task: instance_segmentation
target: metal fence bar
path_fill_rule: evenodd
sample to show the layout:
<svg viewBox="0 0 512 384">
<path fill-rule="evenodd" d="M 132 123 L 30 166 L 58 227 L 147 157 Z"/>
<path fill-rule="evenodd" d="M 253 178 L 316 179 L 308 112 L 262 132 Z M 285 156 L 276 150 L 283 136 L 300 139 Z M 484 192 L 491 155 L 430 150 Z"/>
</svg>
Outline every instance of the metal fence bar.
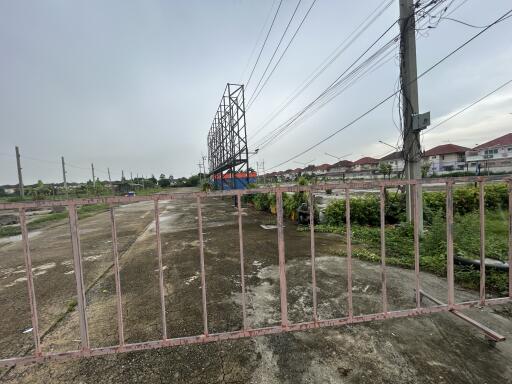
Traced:
<svg viewBox="0 0 512 384">
<path fill-rule="evenodd" d="M 117 231 L 115 217 L 115 212 L 114 207 L 112 204 L 110 207 L 111 233 L 112 231 L 112 247 L 114 263 L 113 268 L 114 272 L 116 295 L 117 321 L 119 343 L 122 347 L 124 344 L 124 327 L 123 320 L 122 299 L 120 277 L 119 257 L 118 252 L 118 246 Z"/>
<path fill-rule="evenodd" d="M 245 331 L 249 329 L 247 321 L 246 308 L 246 300 L 245 279 L 244 256 L 243 234 L 242 219 L 241 194 L 237 194 L 238 219 L 239 235 L 240 259 L 240 265 L 241 287 L 242 314 L 243 318 L 243 330 Z"/>
<path fill-rule="evenodd" d="M 350 193 L 348 188 L 345 189 L 346 209 L 346 229 L 347 263 L 347 282 L 348 304 L 348 317 L 351 318 L 353 317 L 353 311 L 352 288 L 352 258 L 351 229 L 350 206 Z"/>
<path fill-rule="evenodd" d="M 41 347 L 39 331 L 37 307 L 34 285 L 33 279 L 32 264 L 26 219 L 25 209 L 19 209 L 19 219 L 21 231 L 23 248 L 24 259 L 25 263 L 27 284 L 31 314 L 32 330 L 34 341 L 35 351 L 35 355 L 38 356 L 41 354 Z"/>
<path fill-rule="evenodd" d="M 420 260 L 419 237 L 419 221 L 420 216 L 418 200 L 418 189 L 422 186 L 417 184 L 412 186 L 413 194 L 413 222 L 414 242 L 415 278 L 416 307 L 419 308 L 421 307 L 420 282 Z"/>
<path fill-rule="evenodd" d="M 158 263 L 159 281 L 159 287 L 161 307 L 162 336 L 163 340 L 167 340 L 167 326 L 166 317 L 165 294 L 164 278 L 163 265 L 162 255 L 161 236 L 160 230 L 159 209 L 159 201 L 156 199 L 154 202 L 155 228 Z"/>
<path fill-rule="evenodd" d="M 280 287 L 281 322 L 282 327 L 286 328 L 288 325 L 287 296 L 286 268 L 285 257 L 285 249 L 283 215 L 283 200 L 282 193 L 279 189 L 276 193 L 277 226 L 278 242 L 279 265 Z"/>
<path fill-rule="evenodd" d="M 75 203 L 68 206 L 71 239 L 74 265 L 75 276 L 77 291 L 77 300 L 79 315 L 80 332 L 81 346 L 82 350 L 90 350 L 86 310 L 86 301 L 84 284 L 83 279 L 83 273 L 78 224 L 78 217 Z"/>
<path fill-rule="evenodd" d="M 508 258 L 509 272 L 508 276 L 509 280 L 508 289 L 509 298 L 512 298 L 512 180 L 508 182 L 508 188 L 509 222 L 509 226 L 508 249 Z"/>
<path fill-rule="evenodd" d="M 486 280 L 485 257 L 485 194 L 484 185 L 483 181 L 479 181 L 479 214 L 480 236 L 480 301 L 481 305 L 485 304 L 486 287 L 485 286 Z"/>
<path fill-rule="evenodd" d="M 310 235 L 311 257 L 312 288 L 313 312 L 313 319 L 315 322 L 318 321 L 317 306 L 317 292 L 316 275 L 315 256 L 316 258 L 315 249 L 315 212 L 314 203 L 315 203 L 313 190 L 311 189 L 309 193 L 309 201 Z"/>
<path fill-rule="evenodd" d="M 196 195 L 198 218 L 199 246 L 200 254 L 200 268 L 201 280 L 202 302 L 203 328 L 204 336 L 208 336 L 208 325 L 207 312 L 206 289 L 205 264 L 204 259 L 204 248 L 203 229 L 202 220 L 201 197 Z"/>
<path fill-rule="evenodd" d="M 381 185 L 380 192 L 380 235 L 381 245 L 380 243 L 381 251 L 381 277 L 382 289 L 381 287 L 382 295 L 382 310 L 385 314 L 388 310 L 387 293 L 386 268 L 386 264 L 385 259 L 386 255 L 385 236 L 385 187 Z"/>
<path fill-rule="evenodd" d="M 453 183 L 450 181 L 446 181 L 446 219 L 447 241 L 447 269 L 448 291 L 448 305 L 452 308 L 455 302 L 454 295 L 454 261 L 453 228 L 454 224 L 453 219 Z"/>
</svg>

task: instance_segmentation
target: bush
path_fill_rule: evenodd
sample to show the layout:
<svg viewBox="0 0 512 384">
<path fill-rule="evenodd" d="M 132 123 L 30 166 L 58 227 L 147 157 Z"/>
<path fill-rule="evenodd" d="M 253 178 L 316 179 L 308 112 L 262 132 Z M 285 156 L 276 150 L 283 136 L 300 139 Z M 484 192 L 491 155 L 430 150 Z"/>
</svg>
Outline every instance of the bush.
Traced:
<svg viewBox="0 0 512 384">
<path fill-rule="evenodd" d="M 353 197 L 350 199 L 351 217 L 351 223 L 362 225 L 376 226 L 380 225 L 380 202 L 378 196 L 368 194 L 360 197 Z M 397 193 L 395 194 L 386 194 L 385 211 L 386 223 L 390 224 L 394 224 L 405 221 L 405 195 Z M 344 225 L 346 221 L 345 211 L 346 205 L 345 200 L 334 200 L 328 204 L 324 212 L 327 225 L 336 226 Z"/>
</svg>

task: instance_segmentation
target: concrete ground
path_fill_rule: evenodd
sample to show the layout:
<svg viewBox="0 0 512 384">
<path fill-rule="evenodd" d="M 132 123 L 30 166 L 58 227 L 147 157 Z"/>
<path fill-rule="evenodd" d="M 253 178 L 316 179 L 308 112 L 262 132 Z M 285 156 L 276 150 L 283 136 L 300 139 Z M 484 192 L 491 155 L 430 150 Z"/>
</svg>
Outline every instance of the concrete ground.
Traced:
<svg viewBox="0 0 512 384">
<path fill-rule="evenodd" d="M 506 341 L 493 346 L 475 329 L 450 314 L 440 314 L 215 343 L 138 352 L 0 370 L 0 381 L 10 383 L 307 383 L 503 383 L 512 381 L 512 304 L 490 308 L 467 310 L 468 314 L 506 336 Z M 117 216 L 126 342 L 154 340 L 161 337 L 160 307 L 155 236 L 152 203 L 139 203 L 118 207 Z M 168 335 L 172 337 L 201 334 L 202 328 L 197 219 L 197 208 L 193 200 L 162 202 L 160 206 Z M 65 351 L 79 348 L 78 316 L 74 304 L 75 286 L 68 224 L 62 221 L 31 235 L 31 246 L 44 351 Z M 209 332 L 236 331 L 241 328 L 240 275 L 237 216 L 230 199 L 208 199 L 203 205 Z M 117 344 L 115 293 L 108 213 L 102 213 L 79 222 L 87 297 L 87 311 L 92 347 Z M 277 242 L 276 230 L 264 230 L 259 224 L 274 224 L 273 216 L 244 207 L 244 235 L 249 322 L 252 328 L 278 324 L 280 318 Z M 21 245 L 17 238 L 0 242 L 0 356 L 4 358 L 29 352 L 32 344 L 28 303 Z M 344 245 L 341 237 L 331 234 L 316 234 L 319 316 L 323 319 L 346 316 L 346 259 L 335 256 L 334 250 Z M 310 320 L 312 311 L 309 233 L 299 232 L 288 222 L 285 229 L 289 309 L 289 319 L 294 322 Z M 354 260 L 354 314 L 365 314 L 381 311 L 380 269 L 378 265 Z M 388 272 L 388 294 L 391 310 L 413 308 L 413 281 L 412 271 L 389 267 Z M 421 273 L 422 289 L 446 301 L 446 280 L 429 274 Z M 477 293 L 457 288 L 457 300 L 473 299 Z"/>
</svg>

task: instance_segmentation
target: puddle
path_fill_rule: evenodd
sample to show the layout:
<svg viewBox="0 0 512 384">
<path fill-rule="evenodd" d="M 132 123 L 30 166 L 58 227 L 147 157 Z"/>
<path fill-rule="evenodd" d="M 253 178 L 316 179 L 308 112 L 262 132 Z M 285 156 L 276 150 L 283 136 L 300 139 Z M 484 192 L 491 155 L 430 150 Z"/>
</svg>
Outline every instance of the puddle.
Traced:
<svg viewBox="0 0 512 384">
<path fill-rule="evenodd" d="M 191 283 L 199 278 L 199 273 L 197 272 L 196 271 L 195 275 L 194 275 L 189 278 L 185 280 L 185 284 L 188 285 L 192 284 Z"/>
<path fill-rule="evenodd" d="M 21 234 L 19 235 L 4 237 L 0 238 L 0 244 L 8 244 L 17 242 L 21 241 L 22 237 Z M 40 233 L 41 235 L 41 231 L 33 231 L 28 233 L 30 234 L 28 235 L 29 239 L 30 239 L 39 235 Z"/>
</svg>

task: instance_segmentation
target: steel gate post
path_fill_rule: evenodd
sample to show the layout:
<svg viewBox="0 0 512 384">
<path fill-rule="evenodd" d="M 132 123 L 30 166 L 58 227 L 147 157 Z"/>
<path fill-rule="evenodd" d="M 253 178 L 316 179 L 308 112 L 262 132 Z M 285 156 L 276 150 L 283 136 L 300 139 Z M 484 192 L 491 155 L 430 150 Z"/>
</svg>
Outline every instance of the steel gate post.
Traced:
<svg viewBox="0 0 512 384">
<path fill-rule="evenodd" d="M 310 235 L 311 257 L 311 262 L 312 284 L 312 289 L 313 311 L 313 319 L 316 323 L 318 321 L 317 306 L 317 286 L 316 282 L 315 249 L 315 226 L 314 199 L 314 195 L 313 190 L 314 189 L 310 188 L 309 193 L 309 205 Z"/>
<path fill-rule="evenodd" d="M 116 293 L 117 322 L 118 330 L 119 345 L 122 346 L 124 345 L 124 331 L 121 288 L 120 277 L 119 257 L 118 252 L 118 248 L 117 231 L 115 217 L 115 212 L 113 204 L 110 204 L 110 215 L 112 238 L 112 248 L 114 263 L 113 267 L 114 269 L 114 273 Z"/>
<path fill-rule="evenodd" d="M 350 205 L 350 193 L 348 188 L 345 189 L 346 209 L 346 231 L 347 253 L 347 280 L 348 302 L 348 315 L 349 319 L 352 319 L 353 315 L 352 284 L 352 259 L 351 228 Z"/>
<path fill-rule="evenodd" d="M 276 194 L 277 225 L 278 243 L 279 265 L 280 287 L 281 322 L 282 327 L 285 328 L 288 326 L 287 295 L 286 269 L 285 256 L 285 246 L 283 224 L 283 204 L 282 191 L 277 189 Z"/>
<path fill-rule="evenodd" d="M 82 258 L 81 255 L 79 231 L 78 226 L 78 218 L 76 205 L 72 203 L 68 205 L 70 229 L 72 247 L 74 266 L 75 276 L 77 291 L 77 300 L 79 315 L 81 349 L 86 352 L 90 350 L 86 309 L 86 300 L 83 276 Z"/>
<path fill-rule="evenodd" d="M 448 292 L 448 305 L 452 309 L 455 302 L 454 293 L 454 259 L 453 228 L 454 224 L 453 217 L 453 182 L 449 180 L 446 183 L 446 219 L 447 241 L 447 270 Z"/>
<path fill-rule="evenodd" d="M 249 329 L 247 322 L 246 307 L 246 300 L 245 279 L 244 256 L 243 234 L 242 221 L 241 195 L 239 192 L 236 197 L 237 198 L 238 218 L 239 237 L 240 259 L 241 290 L 242 311 L 243 321 L 243 330 L 245 331 Z"/>
<path fill-rule="evenodd" d="M 19 209 L 19 219 L 21 231 L 23 247 L 23 251 L 26 271 L 27 286 L 31 313 L 32 330 L 36 356 L 41 356 L 41 344 L 39 332 L 37 306 L 34 286 L 31 255 L 30 250 L 26 219 L 25 209 Z"/>
<path fill-rule="evenodd" d="M 207 312 L 206 289 L 205 264 L 204 257 L 204 243 L 203 234 L 202 215 L 201 202 L 201 198 L 199 195 L 195 197 L 197 202 L 198 224 L 199 240 L 200 262 L 201 285 L 202 297 L 202 306 L 203 324 L 203 328 L 204 336 L 208 336 L 208 325 Z"/>
<path fill-rule="evenodd" d="M 159 208 L 159 203 L 158 198 L 155 198 L 154 203 L 155 228 L 158 263 L 159 281 L 159 288 L 161 307 L 162 336 L 162 339 L 164 340 L 168 339 L 167 334 L 166 312 L 165 299 L 165 288 L 164 283 L 163 264 L 162 255 L 161 236 L 160 231 Z"/>
</svg>

